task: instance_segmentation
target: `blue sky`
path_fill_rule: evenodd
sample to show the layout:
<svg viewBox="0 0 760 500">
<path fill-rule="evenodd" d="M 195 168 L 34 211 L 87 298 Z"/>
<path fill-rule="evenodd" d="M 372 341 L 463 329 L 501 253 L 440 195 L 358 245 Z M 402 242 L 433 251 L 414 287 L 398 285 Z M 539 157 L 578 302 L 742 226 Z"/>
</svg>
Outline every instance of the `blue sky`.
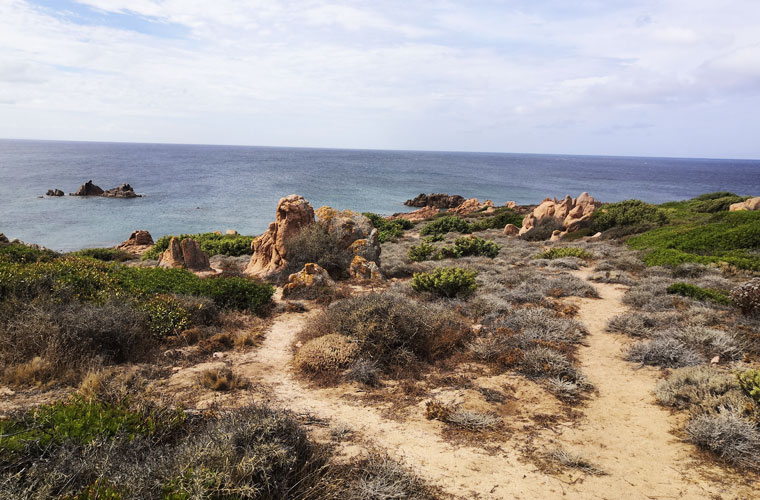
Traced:
<svg viewBox="0 0 760 500">
<path fill-rule="evenodd" d="M 20 138 L 367 148 L 704 157 L 760 158 L 760 28 L 760 2 L 752 0 L 507 1 L 398 0 L 366 1 L 280 0 L 0 0 L 0 137 Z"/>
</svg>

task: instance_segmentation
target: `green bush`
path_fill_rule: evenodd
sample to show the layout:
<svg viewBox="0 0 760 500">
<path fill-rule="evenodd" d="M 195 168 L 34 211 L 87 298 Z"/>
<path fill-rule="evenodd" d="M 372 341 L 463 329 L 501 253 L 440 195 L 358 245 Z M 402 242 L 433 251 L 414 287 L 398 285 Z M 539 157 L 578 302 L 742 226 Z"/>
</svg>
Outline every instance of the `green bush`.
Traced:
<svg viewBox="0 0 760 500">
<path fill-rule="evenodd" d="M 70 253 L 69 255 L 76 257 L 86 257 L 106 262 L 122 262 L 134 259 L 135 257 L 128 252 L 119 249 L 107 248 L 90 248 Z"/>
<path fill-rule="evenodd" d="M 369 219 L 378 231 L 378 239 L 380 243 L 384 243 L 402 235 L 404 230 L 411 229 L 414 225 L 412 222 L 405 219 L 388 220 L 383 217 L 373 213 L 366 212 L 362 214 Z"/>
<path fill-rule="evenodd" d="M 451 268 L 439 268 L 430 273 L 414 273 L 412 280 L 412 287 L 415 291 L 422 292 L 430 292 L 445 297 L 452 298 L 459 295 L 466 296 L 473 292 L 478 287 L 475 279 L 478 274 L 474 271 L 453 267 Z"/>
<path fill-rule="evenodd" d="M 719 212 L 704 220 L 697 222 L 690 222 L 654 229 L 628 240 L 628 245 L 635 249 L 647 251 L 643 261 L 649 266 L 659 265 L 672 267 L 688 262 L 707 264 L 715 262 L 725 262 L 739 268 L 760 271 L 760 212 L 752 211 Z"/>
<path fill-rule="evenodd" d="M 553 247 L 555 248 L 548 249 L 534 256 L 535 259 L 555 259 L 567 257 L 575 257 L 586 260 L 595 258 L 594 257 L 593 253 L 578 247 Z"/>
<path fill-rule="evenodd" d="M 254 313 L 261 314 L 267 305 L 271 302 L 271 298 L 274 293 L 274 287 L 269 284 L 260 284 L 248 279 L 237 277 L 219 277 L 201 280 L 200 292 L 196 295 L 203 295 L 211 298 L 219 307 L 243 310 L 249 310 Z"/>
<path fill-rule="evenodd" d="M 113 291 L 115 282 L 109 271 L 109 265 L 88 259 L 76 258 L 71 257 L 58 259 L 51 262 L 36 262 L 29 264 L 6 264 L 0 263 L 0 299 L 15 297 L 31 299 L 41 294 L 50 295 L 63 298 L 73 298 L 86 301 L 103 298 Z"/>
<path fill-rule="evenodd" d="M 505 207 L 501 207 L 496 209 L 493 215 L 489 217 L 482 218 L 472 223 L 470 228 L 472 232 L 480 231 L 488 229 L 502 229 L 509 223 L 521 228 L 523 217 L 515 212 L 511 209 Z"/>
<path fill-rule="evenodd" d="M 0 263 L 6 262 L 9 263 L 22 263 L 45 262 L 49 262 L 58 257 L 57 253 L 47 249 L 40 249 L 18 243 L 12 243 L 5 245 L 0 245 Z"/>
<path fill-rule="evenodd" d="M 674 283 L 667 287 L 667 293 L 671 294 L 675 294 L 701 301 L 705 301 L 709 300 L 722 305 L 730 305 L 732 302 L 729 296 L 724 292 L 717 290 L 703 288 L 686 283 Z"/>
<path fill-rule="evenodd" d="M 758 403 L 760 403 L 760 370 L 750 369 L 737 374 L 739 384 L 744 391 L 753 399 Z"/>
<path fill-rule="evenodd" d="M 426 241 L 421 241 L 418 245 L 410 247 L 407 254 L 409 259 L 414 262 L 419 262 L 423 261 L 428 260 L 434 255 L 436 251 L 436 247 L 430 243 Z"/>
<path fill-rule="evenodd" d="M 335 279 L 345 278 L 353 256 L 340 242 L 335 234 L 329 233 L 322 224 L 314 223 L 303 228 L 294 236 L 286 241 L 287 257 L 288 262 L 287 266 L 280 274 L 280 279 L 286 279 L 290 274 L 301 271 L 306 263 L 315 263 L 327 271 Z"/>
<path fill-rule="evenodd" d="M 441 248 L 435 256 L 436 259 L 451 258 L 458 258 L 470 256 L 483 256 L 491 258 L 496 258 L 502 247 L 493 241 L 474 236 L 464 236 L 456 239 L 453 246 L 446 246 Z"/>
<path fill-rule="evenodd" d="M 181 301 L 170 295 L 157 295 L 140 304 L 140 309 L 148 315 L 150 331 L 158 338 L 163 338 L 172 335 L 177 335 L 186 329 L 190 324 L 190 318 L 189 313 Z"/>
<path fill-rule="evenodd" d="M 627 200 L 621 202 L 606 204 L 596 211 L 591 222 L 591 228 L 593 232 L 598 232 L 605 231 L 614 227 L 640 225 L 644 224 L 650 227 L 660 226 L 667 223 L 667 217 L 663 211 L 652 205 L 639 200 Z"/>
<path fill-rule="evenodd" d="M 468 234 L 472 231 L 470 224 L 462 218 L 458 216 L 444 216 L 425 225 L 422 229 L 420 233 L 422 236 L 435 235 L 442 235 L 451 232 L 456 232 Z"/>
<path fill-rule="evenodd" d="M 188 238 L 198 241 L 202 250 L 210 257 L 214 255 L 239 256 L 252 253 L 251 244 L 254 238 L 253 236 L 233 235 L 223 235 L 215 233 L 200 233 L 198 234 L 183 234 L 175 236 L 180 240 Z M 171 240 L 174 236 L 169 235 L 161 237 L 157 240 L 155 245 L 142 256 L 142 260 L 158 259 L 163 252 L 167 249 Z"/>
</svg>

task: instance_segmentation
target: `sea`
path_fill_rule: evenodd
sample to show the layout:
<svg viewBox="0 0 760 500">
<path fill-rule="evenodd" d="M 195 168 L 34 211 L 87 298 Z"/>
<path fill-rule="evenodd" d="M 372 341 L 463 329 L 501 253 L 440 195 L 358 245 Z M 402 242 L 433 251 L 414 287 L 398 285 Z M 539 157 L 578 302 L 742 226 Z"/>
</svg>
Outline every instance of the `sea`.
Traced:
<svg viewBox="0 0 760 500">
<path fill-rule="evenodd" d="M 386 214 L 412 210 L 402 204 L 420 193 L 439 192 L 492 200 L 498 206 L 511 200 L 521 204 L 537 203 L 547 197 L 575 196 L 585 191 L 605 203 L 635 198 L 654 203 L 690 198 L 703 193 L 724 190 L 746 195 L 760 196 L 760 160 L 629 157 L 455 152 L 366 150 L 197 145 L 6 140 L 0 140 L 0 233 L 60 251 L 115 245 L 125 240 L 134 229 L 148 229 L 155 239 L 163 235 L 233 230 L 252 235 L 263 233 L 274 216 L 279 198 L 294 193 L 302 195 L 316 208 L 325 205 L 335 208 Z M 89 179 L 105 190 L 129 182 L 142 197 L 131 200 L 67 196 Z M 63 197 L 44 197 L 48 189 L 62 189 L 67 195 Z"/>
</svg>

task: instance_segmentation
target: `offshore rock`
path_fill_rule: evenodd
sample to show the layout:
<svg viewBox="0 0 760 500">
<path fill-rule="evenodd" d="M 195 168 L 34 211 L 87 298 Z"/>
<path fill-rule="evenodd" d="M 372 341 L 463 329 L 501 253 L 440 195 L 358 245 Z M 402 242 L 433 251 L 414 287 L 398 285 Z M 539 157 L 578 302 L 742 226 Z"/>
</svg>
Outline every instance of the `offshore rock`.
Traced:
<svg viewBox="0 0 760 500">
<path fill-rule="evenodd" d="M 64 192 L 62 190 L 58 189 L 52 189 L 47 191 L 46 196 L 57 197 L 64 196 Z"/>
<path fill-rule="evenodd" d="M 91 179 L 84 184 L 74 193 L 70 193 L 71 196 L 101 196 L 104 192 L 100 187 L 94 184 Z"/>
<path fill-rule="evenodd" d="M 413 199 L 405 201 L 403 205 L 414 207 L 433 207 L 443 209 L 454 208 L 462 204 L 465 200 L 465 198 L 459 195 L 451 195 L 439 193 L 426 194 L 422 193 Z"/>
<path fill-rule="evenodd" d="M 129 184 L 124 183 L 118 187 L 110 189 L 102 193 L 102 197 L 123 198 L 133 198 L 140 197 Z"/>
</svg>

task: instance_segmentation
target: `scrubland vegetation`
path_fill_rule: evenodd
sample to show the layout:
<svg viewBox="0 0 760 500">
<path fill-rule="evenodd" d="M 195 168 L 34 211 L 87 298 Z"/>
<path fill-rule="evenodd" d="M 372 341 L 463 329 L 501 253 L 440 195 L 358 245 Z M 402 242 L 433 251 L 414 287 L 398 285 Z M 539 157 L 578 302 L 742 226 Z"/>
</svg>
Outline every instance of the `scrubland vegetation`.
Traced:
<svg viewBox="0 0 760 500">
<path fill-rule="evenodd" d="M 254 237 L 235 234 L 236 235 L 224 235 L 216 233 L 200 233 L 196 234 L 166 235 L 158 239 L 153 247 L 142 256 L 143 260 L 156 260 L 167 249 L 172 238 L 175 237 L 179 240 L 187 238 L 193 239 L 199 242 L 201 249 L 210 257 L 216 255 L 237 256 L 251 254 L 251 244 Z"/>
<path fill-rule="evenodd" d="M 518 238 L 503 236 L 504 224 L 520 225 L 521 216 L 507 208 L 463 217 L 442 214 L 420 224 L 368 214 L 382 241 L 381 283 L 345 282 L 352 255 L 318 224 L 308 226 L 290 241 L 288 268 L 270 280 L 277 284 L 312 261 L 343 282 L 333 289 L 272 304 L 274 286 L 233 275 L 202 279 L 187 271 L 125 265 L 130 256 L 116 250 L 92 249 L 65 255 L 17 244 L 0 247 L 0 363 L 3 383 L 19 391 L 66 389 L 32 407 L 15 409 L 0 419 L 0 488 L 10 498 L 241 498 L 420 498 L 445 497 L 351 428 L 363 422 L 320 421 L 329 431 L 314 430 L 318 416 L 275 409 L 261 401 L 277 401 L 277 386 L 259 384 L 267 375 L 250 371 L 267 322 L 283 320 L 300 328 L 279 369 L 285 383 L 304 387 L 297 397 L 334 398 L 333 404 L 367 406 L 386 419 L 422 421 L 431 436 L 488 451 L 530 436 L 541 448 L 516 452 L 550 474 L 607 475 L 607 464 L 561 447 L 562 435 L 600 394 L 600 377 L 589 376 L 589 340 L 604 327 L 588 328 L 578 310 L 607 300 L 611 289 L 621 290 L 617 313 L 600 336 L 624 344 L 617 356 L 634 377 L 642 365 L 660 378 L 650 388 L 658 406 L 689 415 L 675 434 L 722 465 L 748 475 L 760 472 L 760 286 L 753 273 L 760 270 L 760 220 L 755 212 L 726 212 L 728 205 L 744 199 L 731 193 L 713 193 L 685 201 L 655 205 L 633 200 L 604 205 L 581 232 L 567 241 L 546 242 L 557 225 L 545 224 Z M 251 251 L 249 237 L 195 234 L 207 253 L 235 257 Z M 209 393 L 218 399 L 199 410 L 185 408 L 166 383 L 186 371 L 192 375 L 190 405 Z M 364 450 L 357 456 L 340 456 L 342 445 L 350 441 Z M 169 242 L 162 238 L 147 259 L 155 258 Z M 602 238 L 585 239 L 598 231 Z"/>
</svg>

